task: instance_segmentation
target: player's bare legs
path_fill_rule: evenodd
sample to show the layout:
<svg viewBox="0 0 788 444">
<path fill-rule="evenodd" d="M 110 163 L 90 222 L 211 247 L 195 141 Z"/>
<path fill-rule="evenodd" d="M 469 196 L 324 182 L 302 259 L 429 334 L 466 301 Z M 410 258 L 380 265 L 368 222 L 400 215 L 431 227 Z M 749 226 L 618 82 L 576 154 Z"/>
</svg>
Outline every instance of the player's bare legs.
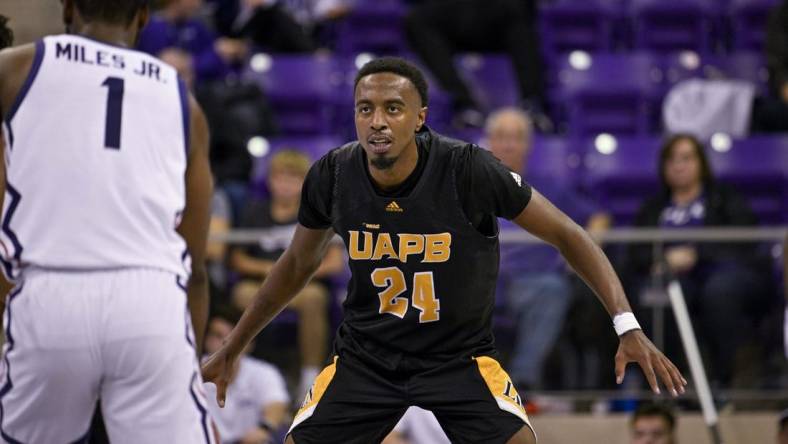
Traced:
<svg viewBox="0 0 788 444">
<path fill-rule="evenodd" d="M 528 426 L 524 426 L 511 438 L 510 438 L 507 444 L 536 444 L 537 440 L 532 431 Z"/>
<path fill-rule="evenodd" d="M 329 295 L 327 289 L 320 284 L 312 282 L 305 287 L 291 302 L 288 307 L 298 312 L 298 339 L 302 362 L 302 366 L 308 367 L 322 368 L 325 360 L 328 323 L 326 308 Z"/>
<path fill-rule="evenodd" d="M 326 309 L 329 295 L 327 290 L 321 284 L 309 283 L 290 303 L 288 307 L 298 312 L 298 339 L 301 358 L 303 366 L 313 366 L 320 369 L 323 365 L 325 359 L 328 323 Z M 239 309 L 243 310 L 250 305 L 260 287 L 259 281 L 241 281 L 235 287 L 233 293 L 233 302 Z"/>
</svg>

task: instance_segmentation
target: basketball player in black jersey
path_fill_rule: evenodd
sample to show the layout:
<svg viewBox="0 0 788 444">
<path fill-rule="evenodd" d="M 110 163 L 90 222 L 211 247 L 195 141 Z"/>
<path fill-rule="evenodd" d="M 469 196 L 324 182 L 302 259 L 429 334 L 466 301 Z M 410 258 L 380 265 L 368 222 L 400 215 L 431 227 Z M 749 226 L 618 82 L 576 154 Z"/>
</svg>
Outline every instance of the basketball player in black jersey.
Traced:
<svg viewBox="0 0 788 444">
<path fill-rule="evenodd" d="M 536 440 L 516 389 L 497 361 L 491 325 L 499 256 L 496 217 L 506 217 L 557 248 L 592 288 L 613 318 L 621 342 L 616 357 L 616 374 L 620 383 L 627 362 L 639 362 L 653 390 L 658 393 L 658 377 L 675 397 L 687 383 L 673 364 L 648 340 L 637 325 L 619 281 L 606 257 L 588 235 L 532 188 L 480 147 L 441 136 L 426 127 L 427 85 L 419 70 L 400 58 L 385 58 L 371 61 L 357 73 L 355 89 L 355 118 L 358 140 L 330 152 L 313 166 L 303 187 L 298 226 L 290 247 L 281 257 L 223 347 L 203 367 L 204 378 L 217 384 L 218 401 L 222 406 L 233 363 L 253 337 L 282 310 L 315 271 L 334 233 L 340 234 L 347 248 L 352 276 L 344 305 L 345 317 L 337 332 L 332 363 L 317 377 L 293 423 L 286 443 L 380 443 L 411 404 L 433 411 L 452 443 L 532 443 Z"/>
</svg>

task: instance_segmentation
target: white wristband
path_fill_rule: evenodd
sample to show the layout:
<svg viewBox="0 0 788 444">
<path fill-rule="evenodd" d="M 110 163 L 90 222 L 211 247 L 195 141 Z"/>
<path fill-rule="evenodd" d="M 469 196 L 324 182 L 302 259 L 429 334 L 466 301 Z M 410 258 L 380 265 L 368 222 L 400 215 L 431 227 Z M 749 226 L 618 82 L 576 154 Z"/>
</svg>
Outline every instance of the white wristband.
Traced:
<svg viewBox="0 0 788 444">
<path fill-rule="evenodd" d="M 618 336 L 620 336 L 629 331 L 641 328 L 633 313 L 631 312 L 625 312 L 614 316 L 613 320 L 614 328 Z"/>
</svg>

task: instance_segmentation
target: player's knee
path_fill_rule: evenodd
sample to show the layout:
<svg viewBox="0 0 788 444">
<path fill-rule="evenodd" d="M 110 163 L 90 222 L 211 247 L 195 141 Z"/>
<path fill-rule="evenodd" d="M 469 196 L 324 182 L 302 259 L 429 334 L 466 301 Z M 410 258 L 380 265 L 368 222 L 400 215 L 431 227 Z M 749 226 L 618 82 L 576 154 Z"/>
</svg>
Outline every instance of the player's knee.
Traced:
<svg viewBox="0 0 788 444">
<path fill-rule="evenodd" d="M 245 280 L 238 283 L 233 287 L 232 294 L 233 303 L 238 309 L 244 310 L 251 304 L 259 288 L 259 282 Z"/>
<path fill-rule="evenodd" d="M 307 312 L 322 313 L 325 311 L 329 295 L 327 289 L 322 285 L 314 283 L 309 283 L 296 297 L 297 300 L 294 308 L 300 311 Z"/>
<path fill-rule="evenodd" d="M 536 444 L 537 442 L 536 438 L 533 431 L 527 426 L 523 426 L 506 444 Z"/>
</svg>

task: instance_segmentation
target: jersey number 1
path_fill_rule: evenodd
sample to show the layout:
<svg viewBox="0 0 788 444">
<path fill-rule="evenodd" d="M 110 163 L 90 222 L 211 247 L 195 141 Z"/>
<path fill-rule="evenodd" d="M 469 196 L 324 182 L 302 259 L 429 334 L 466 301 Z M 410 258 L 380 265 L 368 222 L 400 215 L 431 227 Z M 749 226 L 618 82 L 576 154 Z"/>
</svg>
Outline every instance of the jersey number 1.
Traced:
<svg viewBox="0 0 788 444">
<path fill-rule="evenodd" d="M 122 108 L 124 92 L 124 79 L 115 77 L 108 77 L 101 85 L 108 88 L 105 128 L 105 136 L 104 140 L 105 148 L 120 150 L 120 144 L 122 112 Z"/>
<path fill-rule="evenodd" d="M 379 313 L 388 313 L 403 319 L 409 306 L 408 298 L 399 296 L 407 290 L 405 277 L 402 271 L 396 267 L 376 268 L 371 274 L 372 284 L 384 290 L 379 293 L 380 305 Z M 432 272 L 416 272 L 413 278 L 413 291 L 411 297 L 412 305 L 420 311 L 419 322 L 424 323 L 438 321 L 440 317 L 440 301 L 436 298 Z"/>
</svg>

